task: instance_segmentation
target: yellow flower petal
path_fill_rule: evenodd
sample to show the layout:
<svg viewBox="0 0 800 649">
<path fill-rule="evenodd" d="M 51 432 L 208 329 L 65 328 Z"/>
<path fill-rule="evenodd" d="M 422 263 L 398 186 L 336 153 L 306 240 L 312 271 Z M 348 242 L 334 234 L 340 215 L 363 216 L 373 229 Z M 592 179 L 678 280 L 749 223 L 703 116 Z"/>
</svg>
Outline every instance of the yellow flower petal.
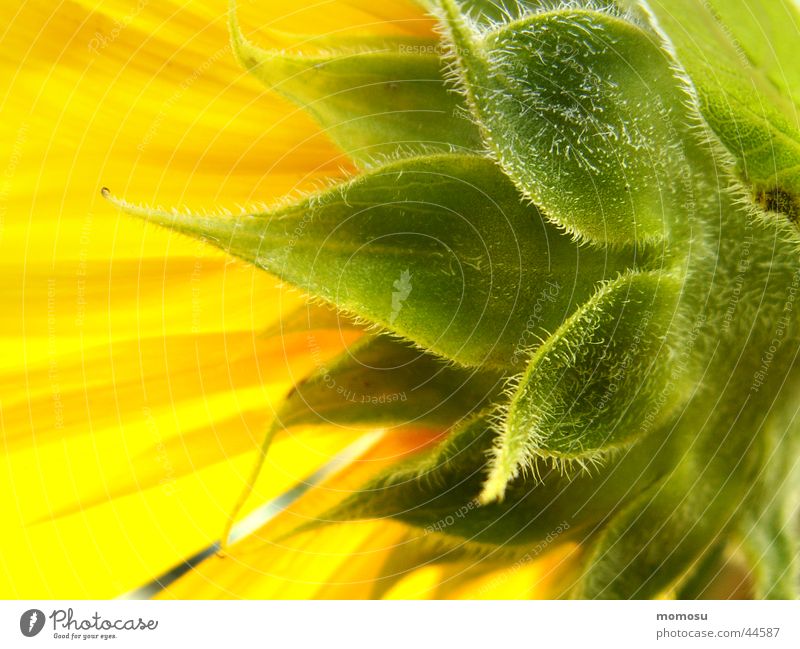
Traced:
<svg viewBox="0 0 800 649">
<path fill-rule="evenodd" d="M 394 600 L 429 599 L 435 598 L 436 592 L 452 571 L 452 567 L 441 565 L 429 565 L 415 570 L 403 578 L 384 595 L 383 599 Z"/>
<path fill-rule="evenodd" d="M 387 599 L 416 599 L 425 598 L 448 599 L 550 599 L 561 597 L 573 585 L 576 575 L 575 570 L 579 565 L 575 560 L 579 547 L 568 544 L 538 555 L 521 550 L 517 559 L 510 556 L 493 557 L 489 555 L 469 560 L 429 565 L 412 572 L 402 578 L 383 596 Z"/>
<path fill-rule="evenodd" d="M 280 544 L 262 546 L 259 551 L 243 556 L 237 553 L 223 558 L 211 557 L 207 562 L 159 595 L 159 598 L 268 599 L 301 599 L 324 598 L 357 599 L 370 597 L 374 580 L 385 558 L 404 537 L 405 531 L 401 525 L 383 522 L 373 522 L 330 527 L 301 535 Z"/>
<path fill-rule="evenodd" d="M 552 599 L 560 597 L 575 583 L 576 571 L 580 565 L 576 558 L 581 549 L 575 544 L 566 544 L 550 549 L 544 549 L 540 552 L 522 550 L 520 558 L 505 561 L 503 565 L 489 572 L 453 581 L 444 597 L 452 599 Z"/>
<path fill-rule="evenodd" d="M 368 449 L 357 459 L 331 476 L 247 538 L 230 547 L 225 558 L 211 557 L 164 590 L 159 597 L 170 598 L 200 597 L 205 598 L 309 598 L 313 597 L 358 598 L 374 596 L 377 584 L 384 576 L 384 564 L 398 545 L 408 540 L 408 530 L 400 524 L 384 521 L 323 526 L 307 532 L 293 533 L 300 527 L 318 519 L 327 509 L 344 498 L 380 470 L 407 454 L 416 452 L 435 439 L 430 433 L 406 431 L 385 436 Z M 261 484 L 269 482 L 269 471 L 265 470 L 260 479 Z"/>
<path fill-rule="evenodd" d="M 57 597 L 84 597 L 93 591 L 80 589 L 101 582 L 93 577 L 82 583 L 80 577 L 102 553 L 110 571 L 120 568 L 125 578 L 114 572 L 112 581 L 100 596 L 112 596 L 133 590 L 218 538 L 224 523 L 249 474 L 259 442 L 252 431 L 232 444 L 226 437 L 231 432 L 221 428 L 215 445 L 180 447 L 178 438 L 168 445 L 159 440 L 158 424 L 152 420 L 144 422 L 142 432 L 128 430 L 69 440 L 63 444 L 41 445 L 8 455 L 0 475 L 4 496 L 11 501 L 4 504 L 5 517 L 4 557 L 18 556 L 26 541 L 33 561 L 42 562 L 49 568 L 27 580 L 25 569 L 8 560 L 8 570 L 15 576 L 2 592 L 11 586 L 31 596 L 49 573 L 53 556 L 38 557 L 47 554 L 47 543 L 60 539 L 58 556 L 67 556 L 77 573 L 69 580 L 54 577 L 47 592 Z M 288 434 L 277 439 L 255 490 L 258 498 L 269 501 L 287 490 L 325 464 L 351 440 L 352 433 L 319 429 Z M 124 536 L 126 527 L 130 528 L 126 544 L 118 540 L 110 545 L 103 540 L 115 535 Z M 187 524 L 178 530 L 168 518 L 178 516 Z M 132 561 L 137 568 L 128 572 L 127 567 Z M 94 531 L 94 525 L 107 531 Z"/>
</svg>

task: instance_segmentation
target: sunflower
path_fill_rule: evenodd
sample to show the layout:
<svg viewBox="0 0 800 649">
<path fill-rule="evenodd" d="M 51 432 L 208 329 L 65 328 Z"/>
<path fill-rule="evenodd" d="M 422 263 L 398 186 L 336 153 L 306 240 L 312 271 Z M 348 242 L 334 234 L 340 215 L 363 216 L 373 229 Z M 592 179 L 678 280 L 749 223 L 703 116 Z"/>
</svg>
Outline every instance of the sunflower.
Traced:
<svg viewBox="0 0 800 649">
<path fill-rule="evenodd" d="M 763 3 L 680 0 L 681 17 L 668 2 L 325 1 L 300 8 L 287 0 L 248 3 L 121 0 L 52 4 L 35 1 L 4 7 L 3 61 L 10 79 L 4 99 L 0 234 L 7 271 L 0 407 L 4 451 L 3 595 L 18 598 L 474 598 L 795 596 L 797 581 L 796 366 L 800 169 L 796 76 L 781 69 L 798 13 L 790 4 L 754 13 Z"/>
<path fill-rule="evenodd" d="M 217 540 L 251 472 L 271 413 L 293 384 L 357 341 L 363 331 L 322 313 L 320 326 L 310 324 L 303 296 L 273 278 L 183 237 L 141 225 L 115 211 L 98 193 L 103 185 L 150 203 L 202 209 L 273 200 L 351 172 L 354 167 L 306 114 L 271 94 L 240 66 L 230 46 L 226 3 L 132 2 L 4 3 L 3 63 L 9 80 L 3 104 L 2 240 L 7 273 L 2 341 L 3 513 L 2 594 L 16 598 L 105 598 L 121 596 L 158 581 Z M 190 572 L 163 592 L 164 596 L 257 597 L 370 596 L 376 576 L 397 548 L 409 543 L 406 532 L 389 524 L 326 532 L 295 552 L 289 543 L 265 545 L 257 553 L 208 558 L 205 567 L 225 578 Z M 360 442 L 364 430 L 305 426 L 276 438 L 250 504 L 253 509 L 301 486 L 342 453 L 366 473 L 430 442 L 436 431 L 421 430 L 402 440 Z M 434 22 L 412 3 L 331 2 L 299 10 L 290 2 L 260 2 L 239 9 L 247 24 L 296 34 L 312 24 L 319 34 L 369 30 L 379 34 L 430 34 Z M 460 576 L 472 566 L 438 568 L 422 563 L 406 592 L 423 597 L 444 581 L 444 571 Z M 399 565 L 387 573 L 404 582 L 410 569 Z M 330 494 L 348 488 L 333 482 Z"/>
</svg>

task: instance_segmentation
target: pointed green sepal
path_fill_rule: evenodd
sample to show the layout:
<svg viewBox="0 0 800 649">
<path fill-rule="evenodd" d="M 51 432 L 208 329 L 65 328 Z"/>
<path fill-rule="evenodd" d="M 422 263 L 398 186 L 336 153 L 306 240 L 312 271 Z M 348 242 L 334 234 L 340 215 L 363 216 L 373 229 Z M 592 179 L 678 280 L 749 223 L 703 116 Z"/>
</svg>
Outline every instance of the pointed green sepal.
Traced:
<svg viewBox="0 0 800 649">
<path fill-rule="evenodd" d="M 478 499 L 486 473 L 489 450 L 497 433 L 497 413 L 490 410 L 468 418 L 453 428 L 439 445 L 387 470 L 363 486 L 335 508 L 321 516 L 319 524 L 366 519 L 393 518 L 415 526 L 426 534 L 440 533 L 480 545 L 516 549 L 523 547 L 542 549 L 567 540 L 582 540 L 589 537 L 614 513 L 665 473 L 675 451 L 671 444 L 651 437 L 644 443 L 610 458 L 603 473 L 594 472 L 564 473 L 542 461 L 535 480 L 519 480 L 510 485 L 504 501 L 480 504 Z"/>
<path fill-rule="evenodd" d="M 360 165 L 369 165 L 401 153 L 461 150 L 480 150 L 482 146 L 477 128 L 471 121 L 460 97 L 445 86 L 440 58 L 441 48 L 436 39 L 419 37 L 363 37 L 306 39 L 303 53 L 262 49 L 245 38 L 232 10 L 230 28 L 234 52 L 241 64 L 267 86 L 309 112 L 332 139 Z"/>
<path fill-rule="evenodd" d="M 116 203 L 131 214 L 205 241 L 266 270 L 349 313 L 373 322 L 438 354 L 462 364 L 520 371 L 531 348 L 592 294 L 600 281 L 640 262 L 642 252 L 629 248 L 608 251 L 595 248 L 580 248 L 545 220 L 534 207 L 521 203 L 517 190 L 491 160 L 479 157 L 449 154 L 397 161 L 298 202 L 258 214 L 223 217 L 199 216 L 134 207 L 121 201 Z"/>
<path fill-rule="evenodd" d="M 490 29 L 512 21 L 519 20 L 534 12 L 552 8 L 553 0 L 461 0 L 460 5 L 461 11 L 476 25 L 483 29 Z M 435 12 L 438 8 L 438 0 L 417 0 L 418 4 L 430 11 Z"/>
<path fill-rule="evenodd" d="M 607 284 L 536 351 L 509 405 L 493 456 L 489 475 L 481 497 L 485 503 L 503 498 L 508 483 L 522 472 L 534 469 L 536 458 L 552 458 L 559 462 L 576 461 L 582 463 L 600 458 L 609 451 L 628 445 L 646 434 L 673 405 L 678 391 L 674 385 L 670 388 L 670 366 L 671 346 L 667 334 L 676 311 L 681 284 L 667 275 L 644 273 L 626 275 Z"/>
<path fill-rule="evenodd" d="M 550 218 L 578 238 L 598 242 L 618 243 L 658 241 L 668 236 L 672 227 L 687 220 L 693 199 L 687 195 L 687 179 L 691 188 L 696 144 L 691 131 L 687 91 L 655 37 L 629 21 L 608 12 L 578 9 L 544 11 L 484 33 L 464 17 L 456 0 L 441 0 L 443 21 L 451 46 L 458 80 L 487 143 L 506 173 Z"/>
<path fill-rule="evenodd" d="M 698 477 L 703 467 L 686 458 L 682 465 L 672 474 L 656 482 L 612 518 L 592 543 L 584 574 L 572 595 L 586 599 L 644 599 L 657 597 L 690 577 L 692 567 L 712 550 L 724 536 L 736 509 L 740 484 L 730 488 L 720 475 Z M 743 476 L 734 472 L 727 480 L 740 480 Z"/>
<path fill-rule="evenodd" d="M 385 336 L 370 336 L 359 341 L 328 365 L 319 367 L 316 373 L 297 384 L 275 414 L 281 426 L 328 424 L 337 426 L 372 427 L 380 426 L 444 428 L 500 397 L 503 379 L 497 373 L 453 366 L 404 342 Z"/>
</svg>

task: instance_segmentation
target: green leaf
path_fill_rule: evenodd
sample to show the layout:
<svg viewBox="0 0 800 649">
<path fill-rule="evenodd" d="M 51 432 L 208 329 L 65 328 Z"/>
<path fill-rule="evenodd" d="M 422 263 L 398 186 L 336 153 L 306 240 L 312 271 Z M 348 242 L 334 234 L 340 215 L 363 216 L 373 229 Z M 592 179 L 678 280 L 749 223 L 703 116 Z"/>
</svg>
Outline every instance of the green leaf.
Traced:
<svg viewBox="0 0 800 649">
<path fill-rule="evenodd" d="M 440 429 L 445 428 L 500 396 L 502 386 L 501 377 L 495 373 L 449 366 L 440 360 L 407 344 L 382 336 L 369 336 L 356 344 L 327 367 L 321 366 L 315 374 L 297 384 L 278 408 L 261 445 L 257 461 L 243 490 L 230 514 L 222 535 L 223 543 L 227 544 L 235 519 L 247 500 L 260 473 L 274 437 L 280 430 L 294 426 L 322 424 L 353 427 L 411 426 Z M 311 353 L 315 353 L 310 339 Z"/>
<path fill-rule="evenodd" d="M 480 137 L 458 95 L 445 87 L 440 56 L 441 47 L 436 39 L 404 37 L 360 37 L 307 39 L 304 54 L 261 49 L 248 41 L 243 35 L 232 10 L 230 26 L 234 51 L 241 64 L 267 86 L 308 111 L 338 145 L 362 166 L 402 153 L 481 149 Z"/>
<path fill-rule="evenodd" d="M 470 366 L 486 366 L 519 371 L 529 349 L 593 294 L 598 282 L 640 262 L 643 253 L 631 247 L 608 251 L 592 248 L 581 249 L 542 218 L 534 207 L 522 204 L 516 189 L 493 163 L 485 158 L 450 154 L 398 161 L 298 202 L 258 214 L 232 217 L 206 217 L 139 208 L 117 201 L 129 213 L 205 241 L 279 276 L 284 280 L 344 310 L 378 324 L 442 356 Z"/>
<path fill-rule="evenodd" d="M 605 599 L 646 598 L 654 596 L 670 582 L 662 580 L 653 585 L 659 573 L 658 568 L 665 560 L 665 553 L 670 551 L 670 542 L 674 540 L 673 534 L 659 539 L 657 534 L 660 529 L 654 524 L 659 521 L 668 528 L 666 523 L 675 513 L 670 500 L 661 496 L 664 492 L 664 481 L 659 481 L 643 492 L 616 517 L 600 537 L 600 542 L 596 544 L 586 572 L 574 596 L 584 599 Z"/>
<path fill-rule="evenodd" d="M 522 472 L 535 469 L 536 458 L 553 458 L 559 462 L 592 460 L 639 439 L 672 408 L 681 391 L 671 384 L 674 372 L 670 362 L 674 342 L 666 339 L 675 313 L 681 284 L 664 273 L 644 273 L 624 276 L 608 284 L 566 321 L 560 329 L 537 349 L 510 403 L 502 431 L 493 454 L 489 476 L 481 496 L 483 503 L 502 499 L 508 484 Z"/>
<path fill-rule="evenodd" d="M 480 32 L 463 17 L 455 0 L 441 0 L 442 13 L 461 85 L 486 142 L 507 174 L 552 220 L 577 237 L 591 241 L 615 243 L 659 241 L 686 221 L 689 208 L 686 183 L 707 159 L 691 129 L 695 119 L 686 106 L 686 86 L 677 79 L 671 61 L 653 35 L 622 18 L 595 10 L 562 9 L 538 13 L 490 32 Z"/>
<path fill-rule="evenodd" d="M 800 123 L 798 119 L 798 76 L 796 60 L 797 43 L 800 38 L 796 9 L 784 2 L 745 2 L 738 0 L 706 2 L 702 0 L 653 0 L 647 4 L 661 28 L 673 43 L 679 58 L 696 86 L 703 115 L 722 142 L 737 160 L 741 177 L 752 186 L 753 195 L 766 209 L 796 216 L 800 209 Z"/>
<path fill-rule="evenodd" d="M 384 336 L 370 337 L 360 341 L 327 366 L 321 366 L 314 375 L 298 383 L 277 411 L 276 417 L 283 427 L 325 423 L 340 426 L 410 426 L 444 428 L 500 397 L 502 380 L 498 373 L 455 367 L 406 343 Z"/>
</svg>

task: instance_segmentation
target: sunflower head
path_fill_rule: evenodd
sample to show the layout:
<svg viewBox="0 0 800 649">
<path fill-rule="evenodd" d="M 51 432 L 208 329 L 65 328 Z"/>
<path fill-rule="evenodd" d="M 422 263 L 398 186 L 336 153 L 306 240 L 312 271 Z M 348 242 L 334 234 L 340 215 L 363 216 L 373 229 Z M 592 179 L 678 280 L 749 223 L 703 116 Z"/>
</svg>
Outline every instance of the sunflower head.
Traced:
<svg viewBox="0 0 800 649">
<path fill-rule="evenodd" d="M 312 193 L 241 215 L 207 216 L 146 208 L 108 196 L 128 213 L 195 238 L 269 272 L 368 331 L 348 353 L 296 384 L 275 414 L 261 458 L 275 435 L 292 426 L 324 423 L 388 429 L 397 437 L 425 429 L 433 440 L 353 483 L 345 496 L 318 506 L 306 522 L 275 531 L 276 539 L 356 520 L 391 519 L 418 531 L 426 560 L 460 552 L 508 565 L 536 548 L 579 547 L 570 572 L 550 593 L 586 597 L 647 597 L 704 592 L 732 556 L 746 558 L 754 594 L 788 596 L 798 587 L 793 557 L 796 540 L 793 450 L 798 439 L 788 396 L 797 386 L 794 358 L 800 339 L 795 303 L 800 285 L 796 217 L 800 191 L 800 139 L 782 110 L 798 98 L 765 73 L 766 64 L 743 62 L 726 41 L 740 4 L 682 0 L 686 15 L 656 2 L 430 0 L 420 4 L 437 19 L 437 32 L 426 36 L 367 34 L 313 38 L 275 32 L 272 50 L 249 40 L 230 8 L 231 47 L 244 69 L 309 113 L 349 158 L 358 171 Z M 758 51 L 748 26 L 737 26 L 741 47 Z M 756 115 L 750 108 L 765 96 L 777 99 Z M 719 39 L 720 60 L 708 58 L 711 38 Z M 764 141 L 773 144 L 771 163 L 762 155 Z"/>
</svg>

